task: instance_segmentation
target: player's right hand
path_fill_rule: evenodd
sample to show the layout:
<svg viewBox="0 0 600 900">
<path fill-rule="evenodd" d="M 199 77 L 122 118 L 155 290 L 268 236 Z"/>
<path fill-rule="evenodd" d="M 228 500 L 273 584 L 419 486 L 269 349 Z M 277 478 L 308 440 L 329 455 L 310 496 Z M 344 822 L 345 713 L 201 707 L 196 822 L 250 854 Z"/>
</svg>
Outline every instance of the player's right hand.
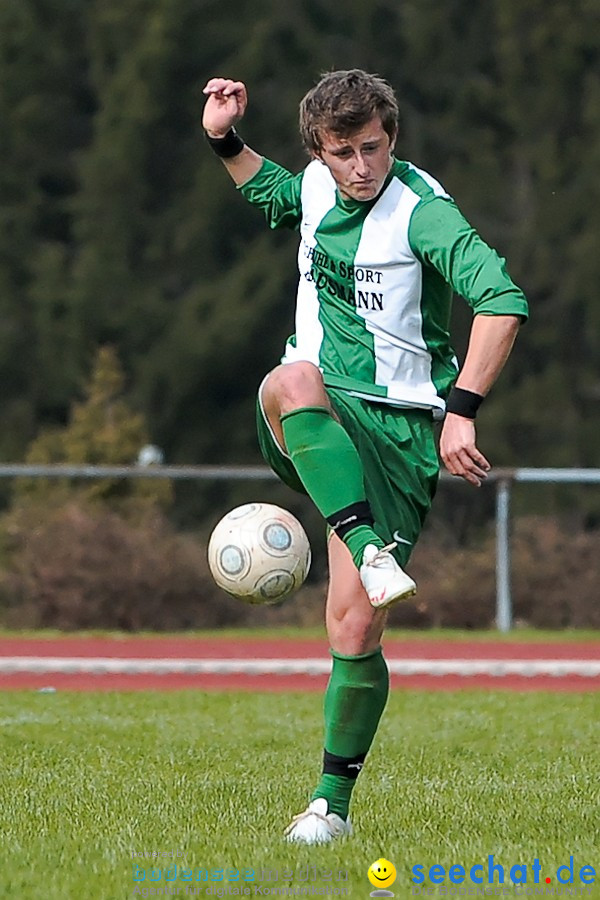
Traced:
<svg viewBox="0 0 600 900">
<path fill-rule="evenodd" d="M 207 97 L 203 113 L 202 124 L 207 133 L 212 137 L 223 137 L 244 115 L 247 105 L 247 91 L 243 82 L 222 78 L 211 78 L 202 91 Z"/>
</svg>

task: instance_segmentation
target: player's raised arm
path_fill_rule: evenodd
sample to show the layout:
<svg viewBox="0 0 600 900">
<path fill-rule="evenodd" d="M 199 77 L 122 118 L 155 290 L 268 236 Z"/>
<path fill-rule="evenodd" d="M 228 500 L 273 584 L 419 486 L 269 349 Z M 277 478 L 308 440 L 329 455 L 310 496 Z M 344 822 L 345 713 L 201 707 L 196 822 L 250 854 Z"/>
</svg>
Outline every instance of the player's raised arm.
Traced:
<svg viewBox="0 0 600 900">
<path fill-rule="evenodd" d="M 235 130 L 235 125 L 243 118 L 248 102 L 246 87 L 243 82 L 224 78 L 211 78 L 203 90 L 207 98 L 204 108 L 202 122 L 208 141 L 215 153 L 219 156 L 236 185 L 243 184 L 255 175 L 262 166 L 263 158 L 244 143 Z"/>
</svg>

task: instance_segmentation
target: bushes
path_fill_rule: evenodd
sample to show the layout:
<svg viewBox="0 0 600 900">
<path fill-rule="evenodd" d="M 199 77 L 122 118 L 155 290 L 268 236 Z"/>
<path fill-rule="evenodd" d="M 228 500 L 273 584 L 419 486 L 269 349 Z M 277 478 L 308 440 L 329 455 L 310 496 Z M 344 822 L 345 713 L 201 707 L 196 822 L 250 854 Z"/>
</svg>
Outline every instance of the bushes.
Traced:
<svg viewBox="0 0 600 900">
<path fill-rule="evenodd" d="M 308 585 L 284 607 L 250 607 L 222 592 L 213 582 L 206 560 L 207 537 L 176 533 L 162 512 L 154 510 L 132 519 L 81 499 L 55 508 L 33 505 L 6 516 L 0 523 L 0 538 L 4 563 L 0 570 L 0 624 L 10 628 L 117 629 L 128 631 L 197 629 L 239 625 L 264 626 L 271 624 L 313 624 L 322 622 L 324 586 Z"/>
<path fill-rule="evenodd" d="M 555 628 L 570 627 L 600 627 L 600 530 L 576 531 L 556 518 L 539 518 L 516 523 L 513 553 L 515 618 L 534 626 Z"/>
<path fill-rule="evenodd" d="M 575 627 L 600 627 L 600 582 L 598 560 L 600 537 L 598 530 L 574 531 L 568 522 L 555 517 L 524 517 L 514 521 L 511 541 L 513 613 L 515 624 L 552 628 Z M 460 548 L 446 544 L 437 536 L 425 535 L 417 546 L 409 571 L 416 578 L 419 590 L 414 603 L 392 610 L 389 623 L 399 626 L 485 628 L 495 626 L 495 538 L 492 528 L 476 547 Z"/>
<path fill-rule="evenodd" d="M 3 519 L 0 526 L 4 565 L 0 577 L 0 620 L 6 627 L 49 627 L 65 629 L 171 630 L 230 626 L 321 625 L 326 584 L 310 583 L 280 608 L 248 607 L 223 593 L 213 584 L 206 562 L 206 535 L 194 536 L 175 533 L 162 512 L 147 510 L 133 519 L 82 498 L 60 506 L 23 506 Z M 553 518 L 525 518 L 516 521 L 512 540 L 513 602 L 516 623 L 545 627 L 600 627 L 600 613 L 597 558 L 599 532 L 572 532 L 567 524 Z M 482 628 L 493 627 L 495 612 L 495 539 L 491 529 L 476 548 L 458 548 L 439 535 L 425 534 L 415 553 L 409 569 L 419 584 L 416 600 L 393 609 L 389 623 L 396 626 Z"/>
<path fill-rule="evenodd" d="M 173 501 L 172 485 L 167 479 L 96 479 L 85 482 L 76 479 L 20 478 L 13 484 L 12 507 L 0 520 L 0 623 L 9 627 L 50 627 L 62 629 L 122 629 L 127 631 L 208 628 L 245 623 L 264 624 L 277 620 L 277 609 L 249 609 L 214 586 L 206 561 L 206 533 L 192 536 L 175 532 L 164 511 Z M 73 403 L 69 422 L 61 428 L 41 431 L 29 447 L 27 461 L 33 463 L 131 464 L 149 438 L 145 422 L 123 399 L 124 374 L 114 347 L 98 347 L 88 384 L 84 388 L 82 401 Z M 321 592 L 312 588 L 289 612 L 289 620 L 297 624 L 322 618 Z"/>
<path fill-rule="evenodd" d="M 236 601 L 217 591 L 210 578 L 202 545 L 190 537 L 175 534 L 160 513 L 148 514 L 143 521 L 134 523 L 111 511 L 79 503 L 73 503 L 51 510 L 39 506 L 22 509 L 5 522 L 7 568 L 0 578 L 0 595 L 4 606 L 3 623 L 10 627 L 52 627 L 61 629 L 112 628 L 133 631 L 145 629 L 175 629 L 191 627 L 214 627 L 239 621 L 242 611 Z"/>
</svg>

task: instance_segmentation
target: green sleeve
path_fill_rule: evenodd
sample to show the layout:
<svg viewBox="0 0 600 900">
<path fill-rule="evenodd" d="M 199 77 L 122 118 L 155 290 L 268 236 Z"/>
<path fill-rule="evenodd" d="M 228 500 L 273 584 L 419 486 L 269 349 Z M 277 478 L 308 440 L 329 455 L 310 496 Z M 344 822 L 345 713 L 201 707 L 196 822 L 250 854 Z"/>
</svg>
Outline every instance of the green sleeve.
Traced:
<svg viewBox="0 0 600 900">
<path fill-rule="evenodd" d="M 303 172 L 295 176 L 283 167 L 265 158 L 261 167 L 254 176 L 238 188 L 242 194 L 250 203 L 263 210 L 270 228 L 287 227 L 296 228 L 301 220 L 301 187 Z"/>
<path fill-rule="evenodd" d="M 437 197 L 431 200 L 419 203 L 413 212 L 409 227 L 409 241 L 413 251 L 423 264 L 431 266 L 437 270 L 456 292 L 466 299 L 475 314 L 508 315 L 518 315 L 525 320 L 528 316 L 528 303 L 523 293 L 510 278 L 505 267 L 505 260 L 486 244 L 464 217 L 451 199 Z"/>
</svg>

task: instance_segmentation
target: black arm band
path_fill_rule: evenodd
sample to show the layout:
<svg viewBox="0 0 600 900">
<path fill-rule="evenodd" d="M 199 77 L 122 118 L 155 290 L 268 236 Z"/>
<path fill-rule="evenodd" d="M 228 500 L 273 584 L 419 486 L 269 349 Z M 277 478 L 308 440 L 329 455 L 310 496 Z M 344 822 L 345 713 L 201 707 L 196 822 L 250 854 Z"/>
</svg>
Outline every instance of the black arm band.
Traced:
<svg viewBox="0 0 600 900">
<path fill-rule="evenodd" d="M 208 143 L 212 149 L 219 158 L 226 159 L 232 158 L 236 156 L 242 151 L 245 146 L 245 142 L 237 133 L 234 128 L 230 128 L 225 136 L 218 138 L 212 137 L 205 131 L 205 135 Z"/>
<path fill-rule="evenodd" d="M 470 419 L 475 419 L 479 408 L 484 399 L 482 395 L 474 392 L 456 387 L 452 387 L 446 403 L 446 411 Z"/>
</svg>

